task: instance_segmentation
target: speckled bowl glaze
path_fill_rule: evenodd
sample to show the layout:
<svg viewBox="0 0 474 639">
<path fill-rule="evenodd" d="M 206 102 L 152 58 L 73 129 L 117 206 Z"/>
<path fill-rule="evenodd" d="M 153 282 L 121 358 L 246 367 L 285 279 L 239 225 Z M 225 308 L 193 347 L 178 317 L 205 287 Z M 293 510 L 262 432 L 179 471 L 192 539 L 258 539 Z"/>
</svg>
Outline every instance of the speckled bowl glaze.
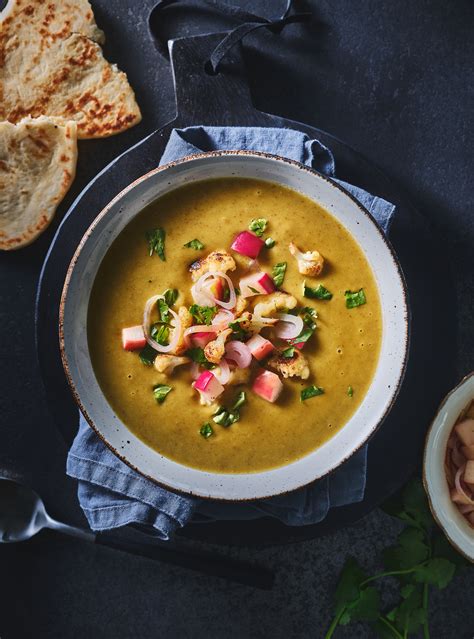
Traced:
<svg viewBox="0 0 474 639">
<path fill-rule="evenodd" d="M 394 403 L 403 378 L 408 353 L 409 319 L 406 290 L 400 265 L 388 241 L 368 211 L 341 187 L 326 177 L 299 163 L 267 154 L 241 151 L 207 153 L 186 158 L 158 168 L 143 176 L 124 190 L 100 213 L 84 236 L 71 262 L 65 282 L 60 309 L 60 345 L 65 371 L 77 403 L 91 426 L 111 450 L 128 465 L 159 484 L 176 491 L 208 498 L 235 501 L 269 497 L 299 488 L 334 470 L 360 448 L 378 428 Z M 86 327 L 89 298 L 94 279 L 103 256 L 119 233 L 146 205 L 173 189 L 189 183 L 206 179 L 232 176 L 267 180 L 292 188 L 319 203 L 344 225 L 360 245 L 374 272 L 380 293 L 383 319 L 383 334 L 380 358 L 373 381 L 363 402 L 348 423 L 320 448 L 292 463 L 269 471 L 243 474 L 220 474 L 201 471 L 176 463 L 153 450 L 132 434 L 116 415 L 106 400 L 95 377 L 89 353 Z"/>
<path fill-rule="evenodd" d="M 448 439 L 457 420 L 462 412 L 474 399 L 474 372 L 464 378 L 458 386 L 445 398 L 436 415 L 428 433 L 425 447 L 423 471 L 423 481 L 429 500 L 430 507 L 433 515 L 451 543 L 460 553 L 474 563 L 474 530 L 450 499 L 450 492 L 445 472 L 445 458 Z"/>
</svg>

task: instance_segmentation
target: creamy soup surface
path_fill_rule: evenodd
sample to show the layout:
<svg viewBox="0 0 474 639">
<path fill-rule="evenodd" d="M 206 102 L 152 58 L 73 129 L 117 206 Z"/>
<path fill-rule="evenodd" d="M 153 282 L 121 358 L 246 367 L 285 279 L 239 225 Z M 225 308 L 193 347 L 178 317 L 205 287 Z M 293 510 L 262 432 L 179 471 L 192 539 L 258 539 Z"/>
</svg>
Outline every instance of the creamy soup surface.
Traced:
<svg viewBox="0 0 474 639">
<path fill-rule="evenodd" d="M 375 278 L 358 244 L 336 219 L 319 205 L 294 191 L 269 182 L 230 178 L 195 183 L 176 190 L 154 202 L 139 214 L 119 235 L 104 258 L 94 284 L 88 311 L 88 340 L 94 370 L 101 388 L 114 411 L 133 433 L 156 451 L 182 464 L 209 471 L 248 473 L 284 465 L 309 453 L 323 444 L 344 426 L 364 398 L 376 369 L 382 337 L 381 309 Z M 200 405 L 198 392 L 193 389 L 189 367 L 179 367 L 168 377 L 142 363 L 137 352 L 128 352 L 122 349 L 121 334 L 122 328 L 140 324 L 147 299 L 168 289 L 178 289 L 180 295 L 175 307 L 192 305 L 190 263 L 214 250 L 224 249 L 232 253 L 239 270 L 229 274 L 236 286 L 249 261 L 229 248 L 236 234 L 246 229 L 253 218 L 266 218 L 268 223 L 263 239 L 270 236 L 277 242 L 273 248 L 264 247 L 259 256 L 260 267 L 270 273 L 277 262 L 288 262 L 282 289 L 296 296 L 299 306 L 308 306 L 318 310 L 317 329 L 302 351 L 308 360 L 311 372 L 309 379 L 283 379 L 284 391 L 275 403 L 270 403 L 254 394 L 249 386 L 228 388 L 217 403 L 228 406 L 239 390 L 245 390 L 247 400 L 240 410 L 240 420 L 226 428 L 212 422 L 213 409 Z M 304 251 L 317 250 L 325 257 L 325 265 L 320 277 L 302 276 L 287 247 L 291 240 Z M 162 226 L 166 232 L 166 261 L 161 261 L 156 254 L 149 256 L 145 232 Z M 306 299 L 303 295 L 303 280 L 312 288 L 322 284 L 334 294 L 331 300 Z M 365 293 L 366 304 L 350 309 L 346 308 L 345 290 L 357 291 L 362 287 Z M 160 405 L 154 398 L 153 387 L 161 382 L 174 388 Z M 325 390 L 323 394 L 301 402 L 300 391 L 313 384 Z M 207 422 L 211 422 L 214 434 L 207 439 L 200 435 L 200 427 Z M 206 247 L 198 251 L 183 246 L 197 237 Z"/>
</svg>

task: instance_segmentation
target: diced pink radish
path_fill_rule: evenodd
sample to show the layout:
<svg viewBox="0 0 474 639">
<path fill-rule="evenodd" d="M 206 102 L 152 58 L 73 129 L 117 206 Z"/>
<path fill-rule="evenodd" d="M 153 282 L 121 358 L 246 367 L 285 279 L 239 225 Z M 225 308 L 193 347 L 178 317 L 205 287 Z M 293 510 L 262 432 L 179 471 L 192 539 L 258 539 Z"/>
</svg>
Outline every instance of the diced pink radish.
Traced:
<svg viewBox="0 0 474 639">
<path fill-rule="evenodd" d="M 466 419 L 460 423 L 455 426 L 455 430 L 462 442 L 466 446 L 470 446 L 474 445 L 474 419 Z"/>
<path fill-rule="evenodd" d="M 136 326 L 130 327 L 122 329 L 122 342 L 124 350 L 131 351 L 143 348 L 146 344 L 146 339 L 143 328 L 140 324 Z"/>
<path fill-rule="evenodd" d="M 194 388 L 199 391 L 203 399 L 210 403 L 212 403 L 218 396 L 224 392 L 224 387 L 210 371 L 204 371 L 193 384 Z"/>
<path fill-rule="evenodd" d="M 264 241 L 249 231 L 243 231 L 236 236 L 231 246 L 232 249 L 241 254 L 249 257 L 253 259 L 257 258 L 261 250 L 264 245 Z"/>
<path fill-rule="evenodd" d="M 203 348 L 211 341 L 212 341 L 217 337 L 217 333 L 211 332 L 195 332 L 190 336 L 193 346 Z"/>
<path fill-rule="evenodd" d="M 276 288 L 272 279 L 266 272 L 261 271 L 256 273 L 253 273 L 241 279 L 239 283 L 240 292 L 243 298 L 251 297 L 255 295 L 272 293 Z"/>
<path fill-rule="evenodd" d="M 272 403 L 277 400 L 283 389 L 283 384 L 280 379 L 275 373 L 268 371 L 263 371 L 254 381 L 252 389 L 255 393 L 264 399 Z"/>
<path fill-rule="evenodd" d="M 273 344 L 268 340 L 264 338 L 258 334 L 254 334 L 246 343 L 247 348 L 248 347 L 254 358 L 259 361 L 263 359 L 269 355 L 275 348 Z"/>
</svg>

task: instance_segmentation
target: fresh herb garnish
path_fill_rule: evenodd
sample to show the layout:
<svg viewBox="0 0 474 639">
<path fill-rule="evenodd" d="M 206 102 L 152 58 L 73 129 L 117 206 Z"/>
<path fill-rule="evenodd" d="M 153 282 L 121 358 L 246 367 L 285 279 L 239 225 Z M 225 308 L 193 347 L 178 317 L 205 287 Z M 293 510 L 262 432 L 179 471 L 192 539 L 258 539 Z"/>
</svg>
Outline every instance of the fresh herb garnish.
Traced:
<svg viewBox="0 0 474 639">
<path fill-rule="evenodd" d="M 157 304 L 157 305 L 161 323 L 169 323 L 170 317 L 169 309 L 169 305 L 167 303 L 164 299 L 158 299 Z"/>
<path fill-rule="evenodd" d="M 315 320 L 317 319 L 318 315 L 316 309 L 309 307 L 303 307 L 301 310 L 303 320 L 308 327 L 313 330 L 316 329 L 316 324 Z"/>
<path fill-rule="evenodd" d="M 312 385 L 302 390 L 300 394 L 301 398 L 301 401 L 304 401 L 310 398 L 318 396 L 324 394 L 324 389 L 321 388 L 314 385 Z"/>
<path fill-rule="evenodd" d="M 353 397 L 354 393 L 354 391 L 352 387 L 353 386 L 348 386 L 347 393 L 347 394 L 349 397 Z"/>
<path fill-rule="evenodd" d="M 231 335 L 231 338 L 236 339 L 242 341 L 247 337 L 247 333 L 242 327 L 240 320 L 235 320 L 235 321 L 228 324 L 229 328 L 231 328 L 233 332 Z"/>
<path fill-rule="evenodd" d="M 300 344 L 305 343 L 310 339 L 314 332 L 314 329 L 307 327 L 308 328 L 304 328 L 298 336 L 292 339 L 288 340 L 288 342 L 292 345 L 296 345 Z"/>
<path fill-rule="evenodd" d="M 194 239 L 183 245 L 185 246 L 183 247 L 190 248 L 196 250 L 200 250 L 204 249 L 205 245 L 199 240 L 198 239 Z"/>
<path fill-rule="evenodd" d="M 148 366 L 153 365 L 155 359 L 158 353 L 147 343 L 144 348 L 139 352 L 139 357 L 142 363 Z"/>
<path fill-rule="evenodd" d="M 161 323 L 156 323 L 151 326 L 150 332 L 150 336 L 159 344 L 163 346 L 168 345 L 169 341 L 169 333 L 170 329 L 169 325 Z"/>
<path fill-rule="evenodd" d="M 295 352 L 295 348 L 294 346 L 290 346 L 281 352 L 281 356 L 284 358 L 288 358 L 289 359 L 293 357 Z"/>
<path fill-rule="evenodd" d="M 239 408 L 245 403 L 246 399 L 246 395 L 244 391 L 241 391 L 237 396 L 237 398 L 229 410 L 224 407 L 220 407 L 216 412 L 213 417 L 214 422 L 225 427 L 227 427 L 240 420 L 240 413 Z"/>
<path fill-rule="evenodd" d="M 164 384 L 159 384 L 153 387 L 153 393 L 156 401 L 160 404 L 162 404 L 165 400 L 168 394 L 172 391 L 172 387 Z"/>
<path fill-rule="evenodd" d="M 210 423 L 208 422 L 201 426 L 200 431 L 199 431 L 201 435 L 202 436 L 206 439 L 213 435 L 214 432 L 212 427 Z"/>
<path fill-rule="evenodd" d="M 330 291 L 321 284 L 315 288 L 307 286 L 305 281 L 303 287 L 303 293 L 305 297 L 313 299 L 324 300 L 328 300 L 332 299 L 333 295 Z"/>
<path fill-rule="evenodd" d="M 346 625 L 353 621 L 365 620 L 369 622 L 377 636 L 402 639 L 423 633 L 423 637 L 430 638 L 428 611 L 430 585 L 444 589 L 454 576 L 457 567 L 467 566 L 467 562 L 455 552 L 434 524 L 420 480 L 410 481 L 398 496 L 389 499 L 382 507 L 386 513 L 401 520 L 406 526 L 399 536 L 397 545 L 384 551 L 384 571 L 372 576 L 365 574 L 352 556 L 343 568 L 335 594 L 334 619 L 324 638 L 330 639 L 338 625 Z M 400 595 L 398 605 L 387 611 L 382 609 L 381 598 L 373 583 L 388 576 L 398 578 Z"/>
<path fill-rule="evenodd" d="M 162 261 L 166 261 L 165 254 L 165 230 L 160 227 L 158 228 L 147 232 L 146 235 L 149 247 L 149 255 L 152 256 L 154 252 L 159 256 Z"/>
<path fill-rule="evenodd" d="M 194 303 L 189 309 L 190 314 L 191 314 L 198 324 L 203 324 L 210 325 L 215 315 L 217 314 L 218 310 L 217 306 L 212 307 L 206 306 L 200 306 Z"/>
<path fill-rule="evenodd" d="M 280 287 L 283 283 L 287 266 L 287 262 L 283 262 L 275 265 L 272 270 L 273 281 L 274 281 L 276 287 Z"/>
<path fill-rule="evenodd" d="M 349 291 L 350 290 L 345 291 L 346 307 L 350 309 L 360 306 L 366 303 L 366 296 L 362 287 L 359 291 L 355 292 Z"/>
<path fill-rule="evenodd" d="M 275 246 L 276 242 L 273 238 L 269 237 L 265 239 L 265 246 L 268 248 L 272 248 Z"/>
<path fill-rule="evenodd" d="M 168 289 L 163 293 L 165 300 L 166 304 L 170 307 L 172 307 L 175 303 L 179 295 L 179 291 L 176 289 Z"/>
<path fill-rule="evenodd" d="M 203 349 L 199 347 L 193 347 L 195 348 L 188 349 L 185 353 L 185 355 L 195 362 L 208 369 L 211 369 L 215 367 L 215 365 L 207 360 L 204 353 Z"/>
<path fill-rule="evenodd" d="M 267 224 L 267 220 L 264 218 L 256 218 L 258 219 L 253 219 L 249 225 L 249 230 L 253 231 L 258 237 L 262 236 L 266 228 Z"/>
<path fill-rule="evenodd" d="M 259 295 L 261 294 L 262 293 L 253 287 L 249 285 L 248 284 L 248 288 L 254 293 L 258 295 Z"/>
</svg>

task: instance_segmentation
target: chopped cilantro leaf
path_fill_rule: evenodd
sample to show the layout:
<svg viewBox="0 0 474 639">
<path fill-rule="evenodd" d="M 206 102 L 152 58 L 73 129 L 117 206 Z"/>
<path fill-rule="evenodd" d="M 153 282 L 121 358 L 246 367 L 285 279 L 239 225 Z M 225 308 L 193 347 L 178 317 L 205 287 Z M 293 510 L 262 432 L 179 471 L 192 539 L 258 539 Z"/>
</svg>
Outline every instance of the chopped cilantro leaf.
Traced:
<svg viewBox="0 0 474 639">
<path fill-rule="evenodd" d="M 210 423 L 209 422 L 202 425 L 199 432 L 200 432 L 201 436 L 205 438 L 206 439 L 213 435 L 214 432 L 212 427 Z"/>
<path fill-rule="evenodd" d="M 276 242 L 273 238 L 269 237 L 265 239 L 265 246 L 268 248 L 272 248 L 275 246 Z"/>
<path fill-rule="evenodd" d="M 215 367 L 215 365 L 208 361 L 205 356 L 203 348 L 198 347 L 193 348 L 189 349 L 185 352 L 185 355 L 195 362 L 208 369 L 211 369 Z"/>
<path fill-rule="evenodd" d="M 274 281 L 276 287 L 280 287 L 283 283 L 287 266 L 287 262 L 283 262 L 275 265 L 272 270 L 273 281 Z"/>
<path fill-rule="evenodd" d="M 301 401 L 304 401 L 310 398 L 318 396 L 324 394 L 324 390 L 321 388 L 314 385 L 312 385 L 302 390 L 300 394 L 301 396 Z"/>
<path fill-rule="evenodd" d="M 349 397 L 353 397 L 354 391 L 352 387 L 353 386 L 348 386 L 347 393 L 347 394 Z"/>
<path fill-rule="evenodd" d="M 333 295 L 330 291 L 321 284 L 317 287 L 313 288 L 306 285 L 306 282 L 304 282 L 303 287 L 303 293 L 305 297 L 313 299 L 328 300 L 332 299 Z"/>
<path fill-rule="evenodd" d="M 281 352 L 281 356 L 289 359 L 293 357 L 295 352 L 295 348 L 294 346 L 290 346 Z"/>
<path fill-rule="evenodd" d="M 148 366 L 153 364 L 156 357 L 157 353 L 149 344 L 146 344 L 144 348 L 139 352 L 139 357 L 142 363 Z"/>
<path fill-rule="evenodd" d="M 217 314 L 218 310 L 217 306 L 212 307 L 206 306 L 200 306 L 194 303 L 189 309 L 190 314 L 191 314 L 198 324 L 203 324 L 210 325 L 215 315 Z"/>
<path fill-rule="evenodd" d="M 229 410 L 224 407 L 220 406 L 216 412 L 213 416 L 213 421 L 218 424 L 224 427 L 228 427 L 240 419 L 240 413 L 239 408 L 245 403 L 246 399 L 246 395 L 244 391 L 241 391 L 237 396 L 237 398 Z"/>
<path fill-rule="evenodd" d="M 158 299 L 157 305 L 161 322 L 165 323 L 169 323 L 169 314 L 170 316 L 169 310 L 169 306 L 165 300 L 163 299 Z"/>
<path fill-rule="evenodd" d="M 234 322 L 230 322 L 228 326 L 232 329 L 233 332 L 231 336 L 235 339 L 242 341 L 247 337 L 247 335 L 246 331 L 242 328 L 241 323 L 239 320 L 235 320 Z"/>
<path fill-rule="evenodd" d="M 169 341 L 169 325 L 160 323 L 156 323 L 151 326 L 150 333 L 151 337 L 159 344 L 163 346 L 168 345 Z"/>
<path fill-rule="evenodd" d="M 154 252 L 159 256 L 162 261 L 166 261 L 165 254 L 165 230 L 160 227 L 159 228 L 146 232 L 146 237 L 148 242 L 149 250 L 149 255 L 152 256 Z"/>
<path fill-rule="evenodd" d="M 194 239 L 183 245 L 185 246 L 183 247 L 190 248 L 196 250 L 200 250 L 204 249 L 205 245 L 199 240 L 198 239 Z"/>
<path fill-rule="evenodd" d="M 236 400 L 234 403 L 232 408 L 235 410 L 239 409 L 245 402 L 246 400 L 246 392 L 242 391 L 238 393 Z"/>
<path fill-rule="evenodd" d="M 261 294 L 262 293 L 253 287 L 249 285 L 248 284 L 248 288 L 254 293 L 258 295 L 259 295 Z"/>
<path fill-rule="evenodd" d="M 172 307 L 175 303 L 178 297 L 179 293 L 180 292 L 176 289 L 168 289 L 163 293 L 165 300 L 166 304 L 170 307 Z"/>
<path fill-rule="evenodd" d="M 303 307 L 301 310 L 303 320 L 308 327 L 314 330 L 316 327 L 316 323 L 315 321 L 318 317 L 316 309 L 309 307 Z"/>
<path fill-rule="evenodd" d="M 349 290 L 345 291 L 346 307 L 350 309 L 360 306 L 366 303 L 366 299 L 365 294 L 363 288 L 356 292 L 349 291 Z"/>
<path fill-rule="evenodd" d="M 288 341 L 291 345 L 295 345 L 295 346 L 300 344 L 305 343 L 310 339 L 314 332 L 314 329 L 307 327 L 309 328 L 304 328 L 298 336 L 292 339 L 288 340 Z"/>
<path fill-rule="evenodd" d="M 153 393 L 156 401 L 160 404 L 162 404 L 165 400 L 168 394 L 172 391 L 172 387 L 167 385 L 161 384 L 159 384 L 153 387 Z"/>
<path fill-rule="evenodd" d="M 253 219 L 249 225 L 249 230 L 253 231 L 258 237 L 262 236 L 266 228 L 267 224 L 267 220 L 263 218 L 256 218 L 258 219 Z"/>
</svg>

